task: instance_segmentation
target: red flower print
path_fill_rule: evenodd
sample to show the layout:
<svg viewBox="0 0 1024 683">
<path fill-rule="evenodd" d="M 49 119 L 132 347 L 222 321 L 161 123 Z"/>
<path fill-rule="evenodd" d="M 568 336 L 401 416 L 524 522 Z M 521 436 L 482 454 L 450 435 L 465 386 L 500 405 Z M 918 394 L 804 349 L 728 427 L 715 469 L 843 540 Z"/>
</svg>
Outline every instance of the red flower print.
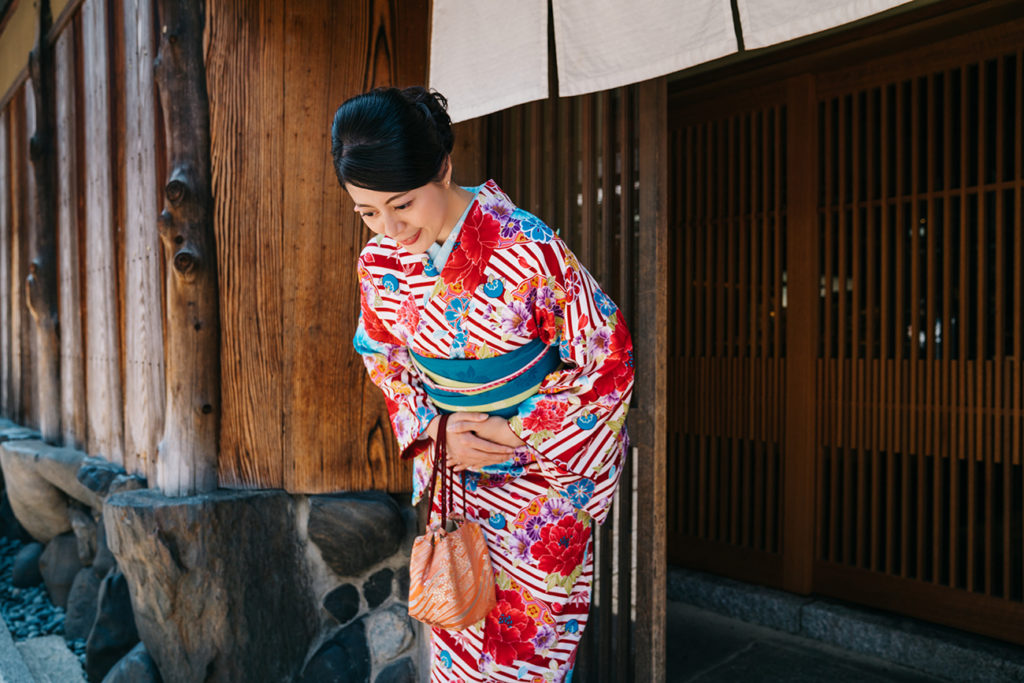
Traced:
<svg viewBox="0 0 1024 683">
<path fill-rule="evenodd" d="M 628 388 L 634 376 L 633 348 L 630 335 L 619 311 L 615 328 L 608 345 L 608 353 L 593 384 L 592 391 L 587 393 L 592 397 L 598 397 L 610 394 L 614 391 L 623 392 Z"/>
<path fill-rule="evenodd" d="M 562 517 L 556 524 L 549 524 L 542 528 L 540 540 L 531 545 L 531 553 L 536 560 L 541 571 L 551 574 L 556 573 L 562 576 L 568 576 L 581 564 L 587 541 L 587 528 L 573 514 Z"/>
<path fill-rule="evenodd" d="M 458 237 L 458 246 L 452 252 L 442 272 L 442 279 L 447 284 L 458 282 L 462 284 L 466 291 L 473 292 L 480 285 L 488 281 L 485 272 L 491 254 L 498 244 L 500 225 L 494 217 L 482 211 L 479 204 L 474 204 L 464 222 Z"/>
<path fill-rule="evenodd" d="M 416 332 L 420 320 L 419 311 L 414 296 L 410 295 L 402 304 L 397 313 L 397 324 L 405 328 L 411 334 Z"/>
<path fill-rule="evenodd" d="M 487 617 L 485 622 L 483 647 L 485 652 L 489 653 L 498 665 L 509 665 L 517 660 L 526 660 L 534 655 L 535 650 L 531 639 L 537 634 L 537 627 L 533 620 L 525 614 L 525 606 L 521 597 L 515 590 L 496 589 L 497 603 Z"/>
<path fill-rule="evenodd" d="M 403 345 L 388 329 L 380 319 L 372 308 L 363 299 L 361 302 L 363 322 L 364 328 L 367 334 L 372 340 L 391 345 Z"/>
<path fill-rule="evenodd" d="M 533 410 L 523 418 L 523 426 L 533 432 L 558 429 L 562 426 L 565 414 L 568 408 L 568 403 L 550 400 L 542 400 L 537 402 Z"/>
</svg>

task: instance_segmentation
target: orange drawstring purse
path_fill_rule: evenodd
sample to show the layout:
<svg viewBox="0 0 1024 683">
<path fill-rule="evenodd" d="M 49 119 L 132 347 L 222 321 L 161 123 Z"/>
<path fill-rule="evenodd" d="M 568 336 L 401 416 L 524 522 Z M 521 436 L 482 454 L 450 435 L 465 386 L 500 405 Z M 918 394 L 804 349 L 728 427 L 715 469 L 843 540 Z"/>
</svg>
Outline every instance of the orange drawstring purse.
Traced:
<svg viewBox="0 0 1024 683">
<path fill-rule="evenodd" d="M 410 559 L 410 584 L 408 610 L 410 616 L 426 624 L 448 630 L 463 630 L 484 618 L 496 605 L 494 576 L 483 531 L 478 524 L 465 519 L 466 506 L 464 480 L 462 490 L 463 515 L 455 515 L 452 503 L 453 473 L 447 465 L 446 431 L 448 414 L 443 414 L 439 421 L 429 498 L 432 506 L 438 475 L 441 479 L 440 510 L 440 524 L 431 526 L 428 519 L 426 533 L 415 538 Z"/>
</svg>

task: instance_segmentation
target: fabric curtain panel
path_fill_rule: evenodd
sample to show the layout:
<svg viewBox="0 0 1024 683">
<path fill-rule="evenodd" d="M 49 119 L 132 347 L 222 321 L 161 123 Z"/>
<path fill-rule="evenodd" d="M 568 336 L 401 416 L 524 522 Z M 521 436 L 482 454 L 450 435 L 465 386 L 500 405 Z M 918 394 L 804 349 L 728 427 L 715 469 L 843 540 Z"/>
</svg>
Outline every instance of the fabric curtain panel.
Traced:
<svg viewBox="0 0 1024 683">
<path fill-rule="evenodd" d="M 429 85 L 449 99 L 449 116 L 453 122 L 463 121 L 532 101 L 548 97 L 548 17 L 546 0 L 433 0 Z"/>
<path fill-rule="evenodd" d="M 675 72 L 738 51 L 730 0 L 642 0 L 638 2 L 624 2 L 620 0 L 553 0 L 553 10 L 558 76 L 559 96 L 571 96 L 609 89 Z"/>
<path fill-rule="evenodd" d="M 779 43 L 852 22 L 906 3 L 906 0 L 816 0 L 812 3 L 801 0 L 737 0 L 745 49 L 754 49 Z"/>
</svg>

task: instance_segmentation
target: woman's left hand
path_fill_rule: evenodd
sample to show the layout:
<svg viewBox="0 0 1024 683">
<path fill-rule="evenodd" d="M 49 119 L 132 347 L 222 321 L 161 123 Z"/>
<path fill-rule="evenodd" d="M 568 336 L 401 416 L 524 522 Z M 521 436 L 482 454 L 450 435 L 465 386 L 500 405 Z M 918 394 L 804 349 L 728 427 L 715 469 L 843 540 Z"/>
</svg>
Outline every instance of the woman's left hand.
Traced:
<svg viewBox="0 0 1024 683">
<path fill-rule="evenodd" d="M 450 422 L 448 427 L 449 435 L 453 432 L 468 432 L 488 442 L 512 448 L 525 444 L 510 430 L 507 419 L 496 416 L 489 416 L 481 421 L 478 414 L 473 416 L 474 420 Z M 464 470 L 478 471 L 485 466 L 499 464 L 508 461 L 511 455 L 498 453 L 488 453 L 481 450 L 470 452 L 453 453 L 451 448 L 449 454 L 449 459 L 455 472 L 460 472 Z"/>
</svg>

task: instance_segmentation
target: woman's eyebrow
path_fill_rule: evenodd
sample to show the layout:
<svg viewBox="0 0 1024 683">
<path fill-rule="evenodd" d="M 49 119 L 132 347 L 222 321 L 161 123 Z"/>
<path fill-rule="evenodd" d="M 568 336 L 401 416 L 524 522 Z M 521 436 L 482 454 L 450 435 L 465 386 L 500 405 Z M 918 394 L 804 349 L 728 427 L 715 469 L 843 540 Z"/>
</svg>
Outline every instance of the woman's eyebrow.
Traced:
<svg viewBox="0 0 1024 683">
<path fill-rule="evenodd" d="M 396 199 L 402 197 L 409 192 L 404 192 L 395 195 L 387 199 L 385 203 L 390 203 Z M 354 205 L 357 207 L 363 207 L 374 208 L 373 206 L 365 204 L 360 204 L 358 203 Z"/>
</svg>

